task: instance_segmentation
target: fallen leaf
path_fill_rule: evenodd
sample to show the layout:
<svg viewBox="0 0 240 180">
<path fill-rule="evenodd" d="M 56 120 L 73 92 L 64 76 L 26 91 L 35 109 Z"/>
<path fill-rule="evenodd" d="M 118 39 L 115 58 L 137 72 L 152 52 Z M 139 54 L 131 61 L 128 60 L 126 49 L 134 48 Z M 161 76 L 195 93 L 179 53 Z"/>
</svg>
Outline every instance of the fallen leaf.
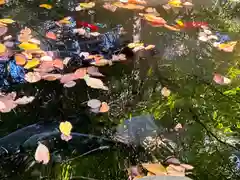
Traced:
<svg viewBox="0 0 240 180">
<path fill-rule="evenodd" d="M 180 165 L 180 162 L 177 158 L 173 157 L 169 157 L 163 162 L 168 165 L 170 164 L 179 165 Z"/>
<path fill-rule="evenodd" d="M 73 81 L 77 79 L 78 79 L 75 75 L 74 73 L 67 73 L 69 74 L 65 74 L 61 77 L 60 82 L 60 83 L 65 84 L 68 82 Z"/>
<path fill-rule="evenodd" d="M 144 48 L 146 50 L 154 49 L 155 47 L 155 45 L 149 45 Z"/>
<path fill-rule="evenodd" d="M 178 131 L 183 128 L 181 123 L 177 123 L 177 124 L 174 128 L 175 131 Z"/>
<path fill-rule="evenodd" d="M 10 19 L 0 19 L 0 22 L 6 24 L 11 24 L 15 22 L 14 20 Z"/>
<path fill-rule="evenodd" d="M 53 61 L 53 58 L 50 56 L 44 56 L 39 59 L 42 61 Z"/>
<path fill-rule="evenodd" d="M 67 136 L 69 136 L 71 133 L 72 128 L 73 128 L 71 123 L 67 121 L 63 122 L 61 122 L 59 126 L 59 128 L 61 133 Z"/>
<path fill-rule="evenodd" d="M 157 164 L 159 163 L 151 164 L 145 163 L 141 165 L 150 172 L 156 175 L 166 175 L 167 173 L 167 172 L 163 165 L 161 164 Z"/>
<path fill-rule="evenodd" d="M 85 80 L 87 85 L 92 88 L 97 89 L 108 90 L 108 86 L 107 88 L 100 79 L 93 78 L 88 75 L 86 75 L 84 76 L 84 80 Z"/>
<path fill-rule="evenodd" d="M 29 73 L 25 74 L 25 80 L 30 83 L 34 83 L 40 81 L 41 80 L 41 76 L 39 72 L 27 72 Z"/>
<path fill-rule="evenodd" d="M 231 83 L 231 79 L 230 79 L 219 74 L 215 73 L 213 79 L 214 82 L 220 85 L 226 85 Z"/>
<path fill-rule="evenodd" d="M 115 12 L 117 8 L 117 7 L 113 5 L 110 3 L 106 3 L 103 5 L 103 9 L 104 8 L 112 12 Z"/>
<path fill-rule="evenodd" d="M 81 68 L 77 69 L 74 73 L 76 78 L 81 79 L 85 78 L 84 77 L 87 73 L 87 68 Z"/>
<path fill-rule="evenodd" d="M 5 45 L 0 43 L 0 54 L 5 52 L 6 50 L 6 49 Z"/>
<path fill-rule="evenodd" d="M 43 80 L 52 81 L 54 81 L 61 78 L 63 76 L 60 74 L 52 74 L 50 73 L 48 74 L 48 73 L 41 76 Z"/>
<path fill-rule="evenodd" d="M 0 36 L 2 36 L 6 34 L 8 30 L 8 28 L 6 27 L 0 27 Z"/>
<path fill-rule="evenodd" d="M 170 6 L 175 7 L 182 7 L 182 3 L 181 0 L 169 0 L 168 3 Z"/>
<path fill-rule="evenodd" d="M 50 154 L 48 148 L 43 144 L 39 142 L 38 146 L 35 153 L 35 160 L 39 163 L 47 164 L 50 160 Z"/>
<path fill-rule="evenodd" d="M 70 88 L 75 86 L 76 84 L 76 82 L 74 81 L 68 81 L 66 84 L 65 82 L 63 86 L 67 88 Z"/>
<path fill-rule="evenodd" d="M 53 66 L 56 68 L 63 70 L 64 69 L 64 65 L 62 60 L 60 59 L 56 59 L 54 60 L 53 61 Z"/>
<path fill-rule="evenodd" d="M 72 139 L 72 136 L 71 135 L 67 136 L 63 134 L 61 134 L 61 139 L 67 142 Z"/>
<path fill-rule="evenodd" d="M 104 75 L 98 71 L 100 70 L 96 67 L 90 66 L 92 67 L 88 67 L 87 69 L 87 73 L 92 76 L 99 77 L 104 77 Z"/>
<path fill-rule="evenodd" d="M 38 6 L 46 9 L 52 9 L 52 5 L 46 4 L 42 4 Z"/>
<path fill-rule="evenodd" d="M 231 42 L 219 44 L 218 47 L 219 49 L 224 51 L 227 52 L 233 52 L 235 45 L 236 47 L 237 41 L 231 41 Z"/>
<path fill-rule="evenodd" d="M 26 42 L 22 42 L 19 46 L 19 48 L 26 50 L 40 50 L 39 46 L 35 44 Z"/>
<path fill-rule="evenodd" d="M 180 164 L 180 166 L 181 166 L 187 170 L 191 170 L 195 168 L 194 167 L 188 164 Z"/>
<path fill-rule="evenodd" d="M 100 108 L 101 104 L 101 101 L 100 101 L 96 99 L 92 99 L 87 102 L 88 107 L 92 108 L 93 109 Z"/>
<path fill-rule="evenodd" d="M 91 63 L 92 65 L 99 66 L 112 65 L 112 61 L 110 60 L 105 59 L 102 59 L 98 60 L 94 62 Z"/>
<path fill-rule="evenodd" d="M 128 3 L 127 3 L 116 2 L 112 4 L 117 7 L 122 8 L 133 10 L 135 9 L 138 10 L 143 10 L 145 7 L 141 5 L 139 5 Z"/>
<path fill-rule="evenodd" d="M 39 65 L 40 64 L 40 60 L 36 58 L 32 58 L 34 59 L 28 61 L 27 64 L 23 67 L 26 69 L 30 69 L 35 67 Z"/>
<path fill-rule="evenodd" d="M 2 5 L 6 3 L 6 1 L 4 0 L 0 0 L 0 5 Z"/>
<path fill-rule="evenodd" d="M 106 102 L 102 102 L 101 105 L 99 112 L 103 113 L 108 112 L 110 108 Z"/>
<path fill-rule="evenodd" d="M 24 105 L 32 102 L 35 98 L 34 96 L 24 96 L 21 98 L 19 98 L 15 100 L 15 103 L 20 105 Z"/>
<path fill-rule="evenodd" d="M 164 97 L 168 97 L 171 93 L 171 91 L 165 87 L 163 87 L 161 91 L 161 93 Z"/>
<path fill-rule="evenodd" d="M 53 32 L 47 32 L 45 36 L 50 39 L 56 40 L 57 38 L 56 34 Z"/>
</svg>

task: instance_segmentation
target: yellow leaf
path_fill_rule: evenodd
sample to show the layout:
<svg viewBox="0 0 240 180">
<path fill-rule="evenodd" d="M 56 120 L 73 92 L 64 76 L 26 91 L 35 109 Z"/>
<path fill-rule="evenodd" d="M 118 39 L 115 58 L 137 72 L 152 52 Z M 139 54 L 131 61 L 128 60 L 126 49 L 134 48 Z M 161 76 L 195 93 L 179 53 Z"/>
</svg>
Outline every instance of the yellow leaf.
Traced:
<svg viewBox="0 0 240 180">
<path fill-rule="evenodd" d="M 11 24 L 16 21 L 13 21 L 15 20 L 10 19 L 0 19 L 0 22 L 3 23 L 7 24 Z"/>
<path fill-rule="evenodd" d="M 185 24 L 181 21 L 183 20 L 176 20 L 176 22 L 179 26 L 183 27 L 184 25 Z"/>
<path fill-rule="evenodd" d="M 91 2 L 87 3 L 80 3 L 79 6 L 83 8 L 92 8 L 96 5 L 95 4 L 94 2 Z"/>
<path fill-rule="evenodd" d="M 27 64 L 23 67 L 26 69 L 30 69 L 35 67 L 40 64 L 40 60 L 36 58 L 35 58 L 27 62 Z"/>
<path fill-rule="evenodd" d="M 159 163 L 151 164 L 146 163 L 142 164 L 143 167 L 153 174 L 158 175 L 165 175 L 167 174 L 166 170 L 162 164 L 157 164 Z"/>
<path fill-rule="evenodd" d="M 0 43 L 0 53 L 4 53 L 6 50 L 6 49 L 5 45 Z"/>
<path fill-rule="evenodd" d="M 26 50 L 40 50 L 39 46 L 35 44 L 31 43 L 24 42 L 20 44 L 19 47 L 20 48 Z"/>
<path fill-rule="evenodd" d="M 170 5 L 173 7 L 182 7 L 182 3 L 181 0 L 169 0 L 168 3 Z"/>
<path fill-rule="evenodd" d="M 144 43 L 132 43 L 128 44 L 129 49 L 130 48 L 133 48 L 141 46 L 144 46 Z"/>
<path fill-rule="evenodd" d="M 68 136 L 70 135 L 72 128 L 72 126 L 70 122 L 66 121 L 65 122 L 61 122 L 59 126 L 60 132 L 65 135 Z"/>
<path fill-rule="evenodd" d="M 38 6 L 44 8 L 48 9 L 52 9 L 52 5 L 46 4 L 42 4 Z"/>
<path fill-rule="evenodd" d="M 0 0 L 0 5 L 2 5 L 6 3 L 6 1 L 4 0 Z"/>
</svg>

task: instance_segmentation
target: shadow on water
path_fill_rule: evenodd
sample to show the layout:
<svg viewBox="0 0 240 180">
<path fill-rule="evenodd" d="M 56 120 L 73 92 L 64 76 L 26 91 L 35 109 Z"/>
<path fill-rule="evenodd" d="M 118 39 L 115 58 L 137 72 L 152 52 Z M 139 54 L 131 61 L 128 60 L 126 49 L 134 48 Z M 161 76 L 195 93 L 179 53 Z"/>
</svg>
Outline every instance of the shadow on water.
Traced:
<svg viewBox="0 0 240 180">
<path fill-rule="evenodd" d="M 79 81 L 74 88 L 66 89 L 57 82 L 41 82 L 34 84 L 14 87 L 10 90 L 16 90 L 19 95 L 35 95 L 36 99 L 29 105 L 19 107 L 7 114 L 1 114 L 0 136 L 5 136 L 17 130 L 40 121 L 49 122 L 67 120 L 78 123 L 74 126 L 74 132 L 108 136 L 108 131 L 124 120 L 136 116 L 144 114 L 153 114 L 160 127 L 164 127 L 165 136 L 175 142 L 175 155 L 184 162 L 194 165 L 193 179 L 239 179 L 239 173 L 229 159 L 232 153 L 238 150 L 237 145 L 239 137 L 239 109 L 240 101 L 239 94 L 232 96 L 225 95 L 223 92 L 232 88 L 230 87 L 219 87 L 212 83 L 212 76 L 214 72 L 225 73 L 235 65 L 239 57 L 238 53 L 227 55 L 197 40 L 196 30 L 190 30 L 186 32 L 173 32 L 160 28 L 152 28 L 146 22 L 141 22 L 141 31 L 139 36 L 142 41 L 151 44 L 156 44 L 158 52 L 154 57 L 151 52 L 137 54 L 134 58 L 123 63 L 101 68 L 101 72 L 107 76 L 104 80 L 109 88 L 108 93 L 88 88 L 83 81 Z M 108 180 L 127 179 L 125 171 L 129 164 L 150 160 L 144 151 L 121 145 L 108 148 L 88 154 L 68 162 L 63 160 L 84 154 L 100 142 L 87 143 L 83 140 L 76 146 L 83 151 L 75 150 L 69 144 L 59 143 L 55 144 L 53 157 L 57 160 L 46 166 L 34 164 L 34 149 L 6 157 L 2 161 L 5 167 L 0 173 L 7 179 L 85 179 L 93 180 L 97 179 Z M 79 12 L 75 13 L 68 11 L 66 7 L 71 8 L 66 2 L 56 2 L 56 7 L 49 11 L 38 8 L 38 2 L 24 1 L 14 1 L 9 7 L 1 9 L 3 18 L 9 16 L 20 23 L 18 29 L 28 25 L 41 40 L 42 26 L 46 20 L 59 19 L 69 15 L 81 20 L 106 24 L 108 28 L 100 30 L 103 32 L 118 24 L 122 24 L 128 33 L 128 38 L 132 40 L 132 35 L 135 13 L 131 11 L 118 9 L 114 14 L 98 6 L 95 10 L 95 15 L 90 15 L 86 12 Z M 184 17 L 189 20 L 193 17 L 200 20 L 209 22 L 214 29 L 221 28 L 226 31 L 223 27 L 224 22 L 215 11 L 203 10 L 193 15 Z M 111 109 L 108 114 L 96 115 L 89 112 L 84 102 L 94 98 L 104 101 L 109 102 Z M 159 13 L 171 23 L 183 12 L 167 14 L 162 8 L 158 7 Z M 171 130 L 177 123 L 181 123 L 184 127 L 181 133 L 172 135 Z M 171 96 L 167 98 L 161 95 L 162 86 L 171 90 Z M 155 158 L 161 158 L 162 149 L 152 152 Z M 232 33 L 231 37 L 237 40 L 239 35 Z M 223 131 L 229 127 L 231 132 Z M 223 124 L 223 128 L 219 128 L 219 124 Z M 234 84 L 238 86 L 238 81 Z M 236 139 L 237 143 L 232 143 Z"/>
</svg>

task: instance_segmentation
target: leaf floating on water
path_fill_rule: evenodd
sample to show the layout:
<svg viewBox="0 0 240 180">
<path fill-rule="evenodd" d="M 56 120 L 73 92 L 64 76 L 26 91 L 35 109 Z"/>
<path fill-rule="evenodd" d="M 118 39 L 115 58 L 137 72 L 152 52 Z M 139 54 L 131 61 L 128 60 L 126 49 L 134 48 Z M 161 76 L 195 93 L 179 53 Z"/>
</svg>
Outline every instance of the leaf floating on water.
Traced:
<svg viewBox="0 0 240 180">
<path fill-rule="evenodd" d="M 88 107 L 92 108 L 93 109 L 100 108 L 101 104 L 101 101 L 100 101 L 96 99 L 92 99 L 87 102 Z"/>
<path fill-rule="evenodd" d="M 69 74 L 65 74 L 61 77 L 60 82 L 60 83 L 65 84 L 68 82 L 78 79 L 75 75 L 74 73 L 67 73 Z"/>
<path fill-rule="evenodd" d="M 22 54 L 15 54 L 15 56 L 14 57 L 17 65 L 24 65 L 25 64 L 27 60 L 26 56 L 25 56 Z"/>
<path fill-rule="evenodd" d="M 19 46 L 19 48 L 26 50 L 40 50 L 39 46 L 35 44 L 26 42 L 22 42 Z"/>
<path fill-rule="evenodd" d="M 80 11 L 86 9 L 90 9 L 94 7 L 95 5 L 95 3 L 94 2 L 91 2 L 87 3 L 79 3 L 79 4 L 75 9 L 76 11 Z"/>
<path fill-rule="evenodd" d="M 41 76 L 40 73 L 36 72 L 27 72 L 29 73 L 25 74 L 25 80 L 30 83 L 34 83 L 40 81 L 41 80 Z"/>
<path fill-rule="evenodd" d="M 10 19 L 0 19 L 0 22 L 6 24 L 11 24 L 15 22 L 14 20 Z"/>
<path fill-rule="evenodd" d="M 38 6 L 46 9 L 52 9 L 52 5 L 46 4 L 42 4 Z"/>
<path fill-rule="evenodd" d="M 161 91 L 161 94 L 165 97 L 166 97 L 170 96 L 171 92 L 170 90 L 165 87 L 163 87 Z"/>
<path fill-rule="evenodd" d="M 53 32 L 47 32 L 46 35 L 47 38 L 51 39 L 56 40 L 57 38 L 56 34 Z"/>
<path fill-rule="evenodd" d="M 5 45 L 0 43 L 0 54 L 5 52 L 6 50 L 6 49 Z"/>
<path fill-rule="evenodd" d="M 102 102 L 101 105 L 99 112 L 104 113 L 108 112 L 110 108 L 108 104 L 106 102 Z"/>
<path fill-rule="evenodd" d="M 50 156 L 49 149 L 43 144 L 39 142 L 38 146 L 35 153 L 35 160 L 39 163 L 47 164 L 50 160 Z"/>
<path fill-rule="evenodd" d="M 157 164 L 151 164 L 145 163 L 141 165 L 150 172 L 156 175 L 166 175 L 167 173 L 167 172 L 164 166 L 161 164 L 155 163 Z"/>
<path fill-rule="evenodd" d="M 49 73 L 42 75 L 42 79 L 46 80 L 47 81 L 54 81 L 61 78 L 63 76 L 60 74 L 52 74 L 50 73 L 48 74 Z"/>
<path fill-rule="evenodd" d="M 53 65 L 54 67 L 59 69 L 62 70 L 64 69 L 64 65 L 62 60 L 60 59 L 57 59 L 53 60 Z"/>
<path fill-rule="evenodd" d="M 170 164 L 166 169 L 168 174 L 172 176 L 179 176 L 184 177 L 185 175 L 185 168 L 184 168 L 181 166 Z"/>
<path fill-rule="evenodd" d="M 84 77 L 87 73 L 87 68 L 81 68 L 77 69 L 74 73 L 76 77 L 76 78 L 81 79 L 85 78 Z"/>
<path fill-rule="evenodd" d="M 103 77 L 105 76 L 101 73 L 100 73 L 98 68 L 96 67 L 88 67 L 87 69 L 87 73 L 92 76 L 99 77 Z"/>
<path fill-rule="evenodd" d="M 34 96 L 24 96 L 21 98 L 19 98 L 15 100 L 15 103 L 20 105 L 24 105 L 32 102 L 35 98 Z"/>
<path fill-rule="evenodd" d="M 50 56 L 44 56 L 39 59 L 42 61 L 53 61 L 53 58 Z"/>
<path fill-rule="evenodd" d="M 8 28 L 6 27 L 0 27 L 0 36 L 2 36 L 6 34 L 8 30 Z"/>
<path fill-rule="evenodd" d="M 194 167 L 188 164 L 181 164 L 179 165 L 183 167 L 187 170 L 191 170 L 195 168 Z"/>
<path fill-rule="evenodd" d="M 143 10 L 145 7 L 141 5 L 139 5 L 128 3 L 115 2 L 114 4 L 113 2 L 113 5 L 119 8 L 123 8 L 131 10 L 137 9 L 135 10 Z"/>
<path fill-rule="evenodd" d="M 181 0 L 169 0 L 168 3 L 170 6 L 175 7 L 182 7 L 182 3 Z"/>
<path fill-rule="evenodd" d="M 168 157 L 164 162 L 164 164 L 170 165 L 168 164 L 180 165 L 181 164 L 179 160 L 177 158 L 173 157 Z"/>
<path fill-rule="evenodd" d="M 69 88 L 73 87 L 77 84 L 76 83 L 75 81 L 69 81 L 63 85 L 64 87 Z"/>
<path fill-rule="evenodd" d="M 115 12 L 117 8 L 117 7 L 113 5 L 110 3 L 104 3 L 103 8 L 104 8 L 112 12 Z"/>
<path fill-rule="evenodd" d="M 12 48 L 14 46 L 14 42 L 10 41 L 5 41 L 4 44 L 7 48 Z"/>
<path fill-rule="evenodd" d="M 61 133 L 67 136 L 69 136 L 71 133 L 72 128 L 73 128 L 71 123 L 67 121 L 63 122 L 61 122 L 59 126 L 59 129 Z"/>
<path fill-rule="evenodd" d="M 30 69 L 35 67 L 39 65 L 40 64 L 40 60 L 36 58 L 35 58 L 27 62 L 27 64 L 23 67 L 26 69 Z"/>
<path fill-rule="evenodd" d="M 4 0 L 0 0 L 0 5 L 2 5 L 6 3 L 6 1 Z"/>
<path fill-rule="evenodd" d="M 97 89 L 108 90 L 108 86 L 107 88 L 100 79 L 92 78 L 88 76 L 90 75 L 85 75 L 84 77 L 84 81 L 85 80 L 87 85 L 92 88 Z"/>
<path fill-rule="evenodd" d="M 218 47 L 219 49 L 224 51 L 227 52 L 233 52 L 234 49 L 237 43 L 237 41 L 231 41 L 231 42 L 219 44 Z"/>
<path fill-rule="evenodd" d="M 71 135 L 67 136 L 63 134 L 61 134 L 61 139 L 67 142 L 72 139 L 72 136 Z"/>
<path fill-rule="evenodd" d="M 214 73 L 213 81 L 218 84 L 221 85 L 227 85 L 231 83 L 231 79 L 228 78 L 216 73 L 215 75 Z"/>
<path fill-rule="evenodd" d="M 149 45 L 145 47 L 145 51 L 146 50 L 154 49 L 155 47 L 155 45 Z"/>
</svg>

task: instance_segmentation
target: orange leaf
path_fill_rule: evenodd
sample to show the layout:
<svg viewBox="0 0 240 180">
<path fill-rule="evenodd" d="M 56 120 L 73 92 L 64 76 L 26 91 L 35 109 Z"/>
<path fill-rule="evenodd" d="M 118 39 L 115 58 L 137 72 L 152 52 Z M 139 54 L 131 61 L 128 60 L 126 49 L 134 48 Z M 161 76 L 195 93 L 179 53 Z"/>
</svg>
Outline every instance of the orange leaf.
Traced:
<svg viewBox="0 0 240 180">
<path fill-rule="evenodd" d="M 52 32 L 47 32 L 46 35 L 47 38 L 51 39 L 56 40 L 57 38 L 56 34 Z"/>
<path fill-rule="evenodd" d="M 63 61 L 60 59 L 55 59 L 53 62 L 53 66 L 56 68 L 58 68 L 62 70 L 64 69 Z"/>
<path fill-rule="evenodd" d="M 0 5 L 2 5 L 6 3 L 6 1 L 4 0 L 0 0 Z"/>
<path fill-rule="evenodd" d="M 24 65 L 26 63 L 27 59 L 23 54 L 15 54 L 15 60 L 17 65 Z"/>
<path fill-rule="evenodd" d="M 103 113 L 108 112 L 110 108 L 106 102 L 102 102 L 99 112 Z"/>
</svg>

